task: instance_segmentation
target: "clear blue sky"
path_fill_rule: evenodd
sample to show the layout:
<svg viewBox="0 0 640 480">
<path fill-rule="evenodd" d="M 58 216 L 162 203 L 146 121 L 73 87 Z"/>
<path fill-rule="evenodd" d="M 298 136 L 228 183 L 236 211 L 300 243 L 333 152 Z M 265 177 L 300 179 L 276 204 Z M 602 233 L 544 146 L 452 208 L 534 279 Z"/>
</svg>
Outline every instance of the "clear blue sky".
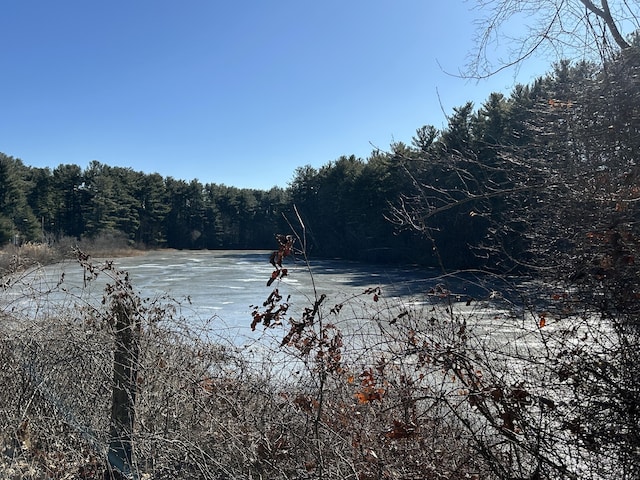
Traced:
<svg viewBox="0 0 640 480">
<path fill-rule="evenodd" d="M 471 99 L 478 105 L 493 91 L 509 93 L 514 83 L 513 70 L 477 84 L 450 76 L 442 70 L 458 72 L 473 47 L 474 21 L 480 14 L 466 1 L 390 0 L 235 0 L 226 2 L 211 0 L 4 0 L 0 13 L 0 152 L 19 158 L 28 166 L 53 168 L 64 162 L 85 167 L 92 160 L 174 178 L 252 188 L 286 187 L 297 167 L 309 164 L 316 168 L 345 154 L 366 158 L 376 146 L 386 150 L 392 141 L 409 142 L 418 127 L 427 124 L 442 128 L 451 109 Z M 539 61 L 522 68 L 516 80 L 524 84 L 547 71 L 550 62 Z"/>
</svg>

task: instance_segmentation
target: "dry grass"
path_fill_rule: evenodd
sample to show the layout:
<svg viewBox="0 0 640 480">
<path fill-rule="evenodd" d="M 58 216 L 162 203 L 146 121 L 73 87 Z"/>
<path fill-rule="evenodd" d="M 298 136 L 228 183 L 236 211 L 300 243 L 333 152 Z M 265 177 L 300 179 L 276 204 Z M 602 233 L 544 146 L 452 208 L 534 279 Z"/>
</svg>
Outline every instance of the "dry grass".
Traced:
<svg viewBox="0 0 640 480">
<path fill-rule="evenodd" d="M 135 423 L 132 439 L 135 479 L 334 479 L 367 480 L 432 478 L 447 479 L 577 478 L 603 479 L 620 470 L 615 443 L 595 452 L 567 423 L 585 402 L 601 402 L 608 394 L 586 384 L 593 372 L 586 371 L 581 390 L 558 377 L 567 367 L 567 345 L 575 344 L 583 356 L 591 346 L 598 363 L 615 343 L 615 337 L 600 345 L 582 339 L 605 338 L 597 329 L 578 325 L 579 318 L 555 319 L 547 311 L 544 326 L 537 317 L 482 313 L 482 309 L 457 311 L 448 303 L 396 310 L 375 291 L 362 294 L 372 302 L 370 314 L 348 319 L 327 301 L 300 322 L 267 329 L 254 344 L 238 346 L 225 336 L 220 319 L 185 320 L 180 303 L 168 298 L 141 299 L 133 290 L 106 288 L 104 300 L 68 298 L 53 304 L 22 281 L 22 298 L 11 300 L 27 306 L 2 312 L 0 343 L 0 477 L 12 479 L 89 479 L 118 478 L 106 462 L 110 428 L 115 332 L 112 299 L 126 296 L 141 327 L 137 340 Z M 111 264 L 84 262 L 85 268 L 114 282 L 119 276 Z M 265 309 L 281 311 L 278 306 L 264 302 Z M 54 288 L 63 293 L 64 282 Z M 4 294 L 15 294 L 8 285 Z"/>
<path fill-rule="evenodd" d="M 65 257 L 60 251 L 45 244 L 26 243 L 20 246 L 8 245 L 0 250 L 0 277 L 9 274 L 35 266 L 51 264 L 61 260 Z"/>
<path fill-rule="evenodd" d="M 382 370 L 380 351 L 358 342 L 357 352 L 343 345 L 344 357 L 329 364 L 323 362 L 319 344 L 304 354 L 294 347 L 279 348 L 276 339 L 264 338 L 250 349 L 237 347 L 218 334 L 217 320 L 194 327 L 180 316 L 180 306 L 169 299 L 138 300 L 143 326 L 139 341 L 141 355 L 137 367 L 136 425 L 134 435 L 135 470 L 138 478 L 169 479 L 293 479 L 334 478 L 360 480 L 387 478 L 476 478 L 483 468 L 455 419 L 434 406 L 435 399 L 407 383 L 411 369 L 398 358 Z M 107 301 L 91 305 L 66 302 L 58 308 L 38 306 L 37 294 L 24 294 L 34 304 L 30 315 L 0 324 L 0 384 L 0 428 L 1 432 L 0 477 L 5 478 L 60 479 L 100 479 L 109 468 L 105 461 L 109 430 L 114 332 Z M 98 267 L 102 276 L 111 273 Z"/>
<path fill-rule="evenodd" d="M 0 278 L 30 268 L 52 264 L 67 259 L 75 258 L 75 252 L 79 249 L 94 258 L 112 258 L 144 254 L 144 250 L 134 248 L 122 234 L 115 232 L 102 234 L 96 238 L 79 240 L 68 237 L 63 237 L 49 244 L 28 242 L 18 246 L 9 243 L 0 249 Z"/>
</svg>

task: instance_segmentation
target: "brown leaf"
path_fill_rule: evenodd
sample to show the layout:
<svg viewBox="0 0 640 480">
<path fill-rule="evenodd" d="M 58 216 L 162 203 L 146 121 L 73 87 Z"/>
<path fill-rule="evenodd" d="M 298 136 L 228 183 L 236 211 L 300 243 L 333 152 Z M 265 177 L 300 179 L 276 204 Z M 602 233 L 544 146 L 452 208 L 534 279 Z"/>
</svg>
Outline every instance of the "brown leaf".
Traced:
<svg viewBox="0 0 640 480">
<path fill-rule="evenodd" d="M 390 439 L 398 439 L 409 438 L 415 433 L 416 429 L 416 425 L 412 423 L 406 424 L 397 420 L 393 420 L 393 428 L 385 433 L 385 436 Z"/>
</svg>

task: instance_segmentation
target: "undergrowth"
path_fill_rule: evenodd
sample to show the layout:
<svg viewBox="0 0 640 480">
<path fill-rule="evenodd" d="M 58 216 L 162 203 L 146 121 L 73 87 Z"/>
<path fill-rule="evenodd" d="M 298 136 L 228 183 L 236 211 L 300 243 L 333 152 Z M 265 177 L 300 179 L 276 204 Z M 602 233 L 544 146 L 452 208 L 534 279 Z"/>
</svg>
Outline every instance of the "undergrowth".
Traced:
<svg viewBox="0 0 640 480">
<path fill-rule="evenodd" d="M 297 254 L 308 265 L 302 237 L 278 236 L 278 248 L 268 259 L 274 271 L 265 281 L 265 300 L 256 302 L 247 321 L 257 336 L 252 343 L 240 345 L 225 336 L 221 318 L 194 320 L 184 315 L 185 302 L 168 297 L 141 298 L 127 276 L 110 262 L 96 262 L 78 251 L 79 268 L 83 268 L 87 284 L 104 277 L 106 283 L 102 298 L 85 298 L 66 291 L 64 276 L 42 291 L 42 283 L 28 281 L 28 277 L 4 281 L 4 295 L 12 301 L 3 303 L 0 350 L 0 477 L 10 479 L 98 479 L 109 478 L 170 479 L 420 479 L 607 478 L 620 454 L 613 448 L 597 450 L 586 444 L 587 424 L 578 418 L 578 401 L 599 395 L 577 389 L 577 363 L 568 363 L 572 344 L 585 358 L 615 345 L 615 338 L 603 329 L 565 313 L 500 310 L 471 299 L 460 302 L 444 291 L 420 305 L 403 304 L 386 297 L 384 287 L 364 288 L 359 294 L 336 301 L 331 292 L 315 291 L 301 311 L 294 311 L 287 283 L 289 258 Z M 127 391 L 133 408 L 128 441 L 132 448 L 131 469 L 123 471 L 109 459 L 114 443 L 114 391 Z M 117 378 L 117 340 L 127 328 L 132 336 L 129 350 L 131 390 L 124 389 Z M 582 337 L 597 336 L 609 340 L 588 347 Z M 65 294 L 64 301 L 52 302 L 52 294 Z M 570 316 L 574 329 L 564 328 Z"/>
</svg>

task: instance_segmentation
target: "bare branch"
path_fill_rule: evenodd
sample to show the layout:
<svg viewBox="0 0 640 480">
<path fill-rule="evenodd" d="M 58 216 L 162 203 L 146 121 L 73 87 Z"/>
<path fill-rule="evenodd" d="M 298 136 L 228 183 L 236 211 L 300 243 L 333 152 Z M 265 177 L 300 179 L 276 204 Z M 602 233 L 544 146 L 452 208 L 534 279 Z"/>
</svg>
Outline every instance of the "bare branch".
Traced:
<svg viewBox="0 0 640 480">
<path fill-rule="evenodd" d="M 608 0 L 601 0 L 600 7 L 591 0 L 476 0 L 477 10 L 485 13 L 485 17 L 479 20 L 475 52 L 470 61 L 466 72 L 457 75 L 464 78 L 483 79 L 510 68 L 517 67 L 535 54 L 542 55 L 551 54 L 553 60 L 578 57 L 593 60 L 606 60 L 616 53 L 614 46 L 619 50 L 626 50 L 632 45 L 625 39 L 624 28 L 629 34 L 640 27 L 638 20 L 638 7 L 625 0 L 617 0 L 615 5 Z M 526 33 L 514 36 L 509 31 L 522 31 L 524 27 Z M 593 22 L 589 16 L 594 16 L 601 21 Z"/>
</svg>

